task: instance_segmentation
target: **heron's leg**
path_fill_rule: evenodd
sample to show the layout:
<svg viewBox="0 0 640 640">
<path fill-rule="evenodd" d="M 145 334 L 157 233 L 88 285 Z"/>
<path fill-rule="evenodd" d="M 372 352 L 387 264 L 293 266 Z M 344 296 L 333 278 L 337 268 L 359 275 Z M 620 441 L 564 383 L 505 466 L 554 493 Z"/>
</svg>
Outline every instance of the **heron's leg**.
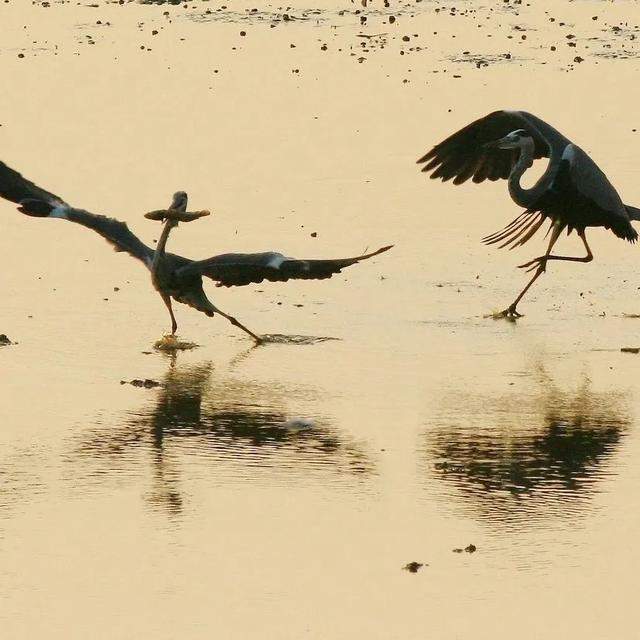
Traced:
<svg viewBox="0 0 640 640">
<path fill-rule="evenodd" d="M 175 335 L 177 328 L 177 324 L 172 308 L 171 300 L 170 296 L 165 294 L 160 294 L 163 300 L 169 311 L 172 323 L 172 335 Z"/>
<path fill-rule="evenodd" d="M 584 230 L 577 233 L 582 240 L 584 245 L 587 252 L 587 255 L 583 257 L 578 257 L 562 256 L 550 255 L 546 256 L 546 260 L 559 260 L 580 262 L 587 263 L 593 261 L 593 255 L 591 250 L 587 242 L 586 237 Z"/>
<path fill-rule="evenodd" d="M 549 242 L 545 255 L 531 261 L 531 264 L 537 264 L 537 269 L 534 275 L 514 301 L 508 308 L 503 311 L 493 315 L 494 318 L 505 318 L 514 319 L 519 317 L 523 314 L 518 313 L 516 309 L 517 305 L 540 275 L 544 273 L 546 269 L 546 262 L 550 255 L 553 247 L 557 241 L 565 225 L 556 223 L 552 228 L 551 236 Z"/>
<path fill-rule="evenodd" d="M 583 257 L 559 256 L 549 254 L 535 259 L 522 265 L 519 265 L 519 268 L 527 268 L 527 271 L 532 271 L 539 264 L 545 263 L 549 260 L 559 260 L 581 262 L 587 263 L 593 261 L 593 255 L 586 239 L 585 231 L 583 230 L 577 232 L 584 245 L 587 252 L 587 255 Z"/>
<path fill-rule="evenodd" d="M 224 317 L 231 322 L 232 325 L 236 326 L 248 334 L 254 339 L 257 344 L 261 344 L 264 340 L 262 338 L 254 333 L 246 327 L 240 323 L 237 319 L 225 313 L 213 305 L 211 305 L 211 310 L 220 315 Z"/>
</svg>

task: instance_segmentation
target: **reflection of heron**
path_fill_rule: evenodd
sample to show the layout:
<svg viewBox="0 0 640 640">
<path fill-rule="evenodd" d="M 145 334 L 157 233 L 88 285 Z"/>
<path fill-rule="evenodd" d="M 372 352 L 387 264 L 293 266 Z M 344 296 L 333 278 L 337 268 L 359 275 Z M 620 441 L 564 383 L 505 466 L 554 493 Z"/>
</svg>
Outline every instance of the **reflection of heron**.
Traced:
<svg viewBox="0 0 640 640">
<path fill-rule="evenodd" d="M 612 454 L 631 421 L 626 409 L 625 396 L 617 393 L 596 393 L 591 390 L 589 381 L 585 380 L 576 392 L 560 392 L 543 373 L 540 380 L 544 391 L 529 398 L 511 394 L 495 399 L 465 397 L 465 414 L 461 415 L 457 398 L 455 414 L 446 418 L 450 424 L 428 430 L 425 439 L 425 453 L 434 464 L 438 476 L 457 488 L 465 504 L 493 519 L 509 521 L 524 513 L 530 518 L 532 510 L 544 514 L 553 513 L 556 506 L 563 512 L 579 506 L 580 500 L 593 494 L 595 482 L 603 475 L 602 465 Z"/>
<path fill-rule="evenodd" d="M 186 213 L 187 193 L 177 192 L 169 209 L 150 212 L 147 217 L 157 220 L 164 220 L 164 227 L 155 251 L 143 243 L 120 221 L 71 207 L 60 198 L 40 188 L 0 161 L 0 196 L 20 205 L 18 210 L 30 216 L 66 219 L 92 229 L 113 245 L 116 251 L 124 251 L 143 262 L 151 270 L 153 284 L 163 299 L 171 316 L 173 335 L 178 327 L 171 306 L 171 299 L 184 303 L 210 316 L 219 314 L 260 342 L 261 338 L 210 302 L 203 290 L 203 275 L 214 280 L 218 286 L 240 286 L 265 281 L 286 281 L 292 279 L 326 279 L 350 266 L 388 250 L 390 245 L 370 253 L 351 258 L 316 260 L 302 260 L 286 257 L 279 253 L 271 252 L 252 254 L 223 254 L 204 260 L 194 261 L 177 255 L 166 253 L 165 248 L 171 229 L 181 221 L 191 221 L 209 212 Z"/>
<path fill-rule="evenodd" d="M 551 260 L 590 262 L 593 258 L 584 233 L 587 227 L 604 227 L 612 231 L 620 238 L 635 242 L 637 235 L 629 220 L 640 220 L 640 209 L 624 204 L 606 176 L 584 151 L 542 120 L 524 111 L 496 111 L 468 125 L 437 145 L 417 162 L 426 164 L 422 171 L 432 171 L 431 177 L 460 184 L 472 178 L 475 183 L 507 177 L 511 198 L 526 210 L 503 229 L 482 239 L 487 245 L 501 242 L 500 247 L 523 245 L 534 235 L 548 217 L 551 221 L 549 243 L 545 254 L 519 266 L 536 272 L 524 289 L 507 309 L 495 317 L 520 318 L 516 306 L 537 278 L 546 270 L 547 262 Z M 552 255 L 551 250 L 565 228 L 569 233 L 575 228 L 588 254 L 584 257 L 576 257 Z M 520 179 L 536 158 L 549 158 L 548 168 L 532 188 L 526 189 L 520 185 Z"/>
<path fill-rule="evenodd" d="M 318 421 L 314 427 L 300 431 L 286 429 L 288 414 L 277 406 L 296 391 L 289 389 L 280 392 L 271 385 L 263 386 L 231 379 L 216 381 L 210 364 L 181 367 L 172 362 L 152 404 L 125 416 L 119 428 L 108 427 L 94 431 L 82 441 L 76 451 L 84 463 L 91 466 L 105 464 L 106 473 L 136 462 L 135 451 L 150 451 L 154 476 L 154 488 L 148 499 L 171 513 L 180 512 L 182 500 L 179 484 L 179 463 L 185 457 L 213 460 L 210 476 L 223 473 L 236 464 L 250 467 L 252 478 L 261 469 L 285 469 L 292 472 L 302 468 L 306 476 L 310 471 L 333 470 L 352 476 L 366 476 L 373 472 L 373 466 L 366 453 Z"/>
</svg>

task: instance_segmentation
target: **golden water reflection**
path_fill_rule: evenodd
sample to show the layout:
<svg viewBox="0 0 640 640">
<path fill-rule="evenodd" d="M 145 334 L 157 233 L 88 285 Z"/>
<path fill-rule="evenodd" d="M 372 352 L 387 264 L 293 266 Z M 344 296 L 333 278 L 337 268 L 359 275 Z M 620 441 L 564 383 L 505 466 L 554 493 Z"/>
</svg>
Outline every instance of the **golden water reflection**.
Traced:
<svg viewBox="0 0 640 640">
<path fill-rule="evenodd" d="M 316 392 L 305 389 L 288 389 L 250 382 L 216 374 L 211 363 L 181 366 L 173 360 L 163 378 L 154 401 L 126 414 L 117 426 L 105 425 L 92 429 L 75 449 L 69 460 L 75 464 L 80 457 L 89 477 L 101 481 L 109 477 L 116 478 L 148 465 L 151 472 L 151 484 L 144 496 L 148 503 L 174 515 L 182 513 L 185 498 L 182 484 L 185 477 L 203 477 L 216 484 L 238 480 L 244 482 L 295 483 L 318 480 L 340 481 L 343 477 L 354 479 L 365 478 L 375 472 L 374 464 L 362 448 L 339 433 L 321 416 L 312 415 L 313 425 L 299 427 L 285 408 L 290 401 L 306 400 Z"/>
<path fill-rule="evenodd" d="M 423 451 L 426 461 L 425 475 L 440 481 L 437 493 L 475 518 L 519 529 L 524 525 L 582 514 L 593 508 L 593 497 L 604 479 L 616 473 L 614 457 L 633 421 L 628 408 L 629 398 L 625 392 L 593 392 L 590 377 L 583 376 L 577 388 L 570 391 L 559 389 L 541 366 L 534 373 L 535 386 L 529 394 L 515 392 L 493 397 L 458 397 L 459 407 L 450 407 L 441 418 L 441 425 L 430 429 L 424 436 Z"/>
</svg>

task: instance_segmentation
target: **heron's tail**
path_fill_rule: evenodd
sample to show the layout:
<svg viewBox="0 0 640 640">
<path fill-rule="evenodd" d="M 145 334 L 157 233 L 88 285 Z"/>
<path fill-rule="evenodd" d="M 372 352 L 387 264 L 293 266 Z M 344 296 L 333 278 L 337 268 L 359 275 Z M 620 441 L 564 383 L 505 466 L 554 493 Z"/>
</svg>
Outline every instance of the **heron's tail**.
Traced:
<svg viewBox="0 0 640 640">
<path fill-rule="evenodd" d="M 632 206 L 630 205 L 624 205 L 626 209 L 628 215 L 631 220 L 633 220 L 640 221 L 640 209 Z"/>
<path fill-rule="evenodd" d="M 631 225 L 630 220 L 640 221 L 640 209 L 629 205 L 624 205 L 628 218 L 628 220 L 621 216 L 617 216 L 614 220 L 609 220 L 605 227 L 612 230 L 617 237 L 624 239 L 634 244 L 638 239 L 638 233 L 635 228 Z"/>
<path fill-rule="evenodd" d="M 511 249 L 524 244 L 536 233 L 545 220 L 546 216 L 538 211 L 530 210 L 526 210 L 501 230 L 483 238 L 482 242 L 488 245 L 501 242 L 498 248 L 508 247 Z"/>
</svg>

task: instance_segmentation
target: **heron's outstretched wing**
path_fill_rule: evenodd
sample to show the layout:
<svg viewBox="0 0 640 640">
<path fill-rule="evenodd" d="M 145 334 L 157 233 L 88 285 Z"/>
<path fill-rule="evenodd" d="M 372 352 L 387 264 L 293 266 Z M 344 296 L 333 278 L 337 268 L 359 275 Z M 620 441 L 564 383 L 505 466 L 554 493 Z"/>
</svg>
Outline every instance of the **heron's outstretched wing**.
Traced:
<svg viewBox="0 0 640 640">
<path fill-rule="evenodd" d="M 0 161 L 0 196 L 5 199 L 15 203 L 19 203 L 23 200 L 28 199 L 35 199 L 43 201 L 54 206 L 65 204 L 61 198 L 41 188 L 25 178 L 19 173 Z"/>
<path fill-rule="evenodd" d="M 62 218 L 92 229 L 110 243 L 116 252 L 125 252 L 143 262 L 149 268 L 153 260 L 154 250 L 148 247 L 128 228 L 127 224 L 116 219 L 101 215 L 94 214 L 87 211 L 68 207 L 58 207 L 52 211 L 48 217 Z M 24 205 L 20 208 L 24 211 Z"/>
<path fill-rule="evenodd" d="M 488 179 L 494 181 L 509 176 L 518 156 L 519 150 L 491 148 L 484 147 L 487 143 L 497 140 L 518 129 L 524 129 L 533 137 L 535 144 L 535 158 L 549 157 L 552 149 L 557 145 L 560 150 L 570 142 L 552 127 L 537 117 L 522 111 L 506 111 L 502 110 L 493 112 L 471 123 L 435 146 L 417 161 L 419 165 L 426 163 L 422 171 L 431 173 L 431 179 L 440 178 L 444 181 L 453 180 L 453 184 L 462 184 L 471 177 L 476 184 Z"/>
<path fill-rule="evenodd" d="M 319 260 L 301 260 L 286 257 L 279 253 L 271 252 L 252 254 L 224 254 L 200 261 L 195 261 L 178 270 L 177 275 L 184 277 L 199 274 L 210 278 L 217 282 L 217 286 L 239 286 L 266 281 L 286 281 L 290 279 L 326 279 L 339 272 L 344 268 L 389 250 L 392 246 L 386 246 L 374 252 L 351 258 Z"/>
<path fill-rule="evenodd" d="M 0 161 L 0 197 L 19 204 L 18 209 L 24 214 L 35 217 L 45 217 L 66 219 L 92 229 L 108 241 L 116 251 L 123 251 L 140 260 L 150 267 L 154 251 L 142 243 L 128 228 L 126 224 L 115 219 L 70 207 L 59 197 L 39 187 L 25 178 L 20 174 Z"/>
</svg>

